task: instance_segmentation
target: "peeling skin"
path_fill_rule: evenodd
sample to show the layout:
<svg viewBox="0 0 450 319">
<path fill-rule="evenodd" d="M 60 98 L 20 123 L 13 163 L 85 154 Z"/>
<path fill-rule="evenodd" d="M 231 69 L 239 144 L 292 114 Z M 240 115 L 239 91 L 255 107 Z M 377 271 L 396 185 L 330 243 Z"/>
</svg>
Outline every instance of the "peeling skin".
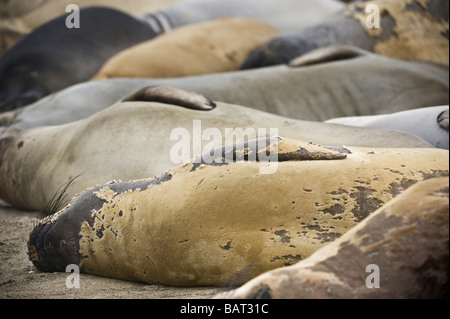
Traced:
<svg viewBox="0 0 450 319">
<path fill-rule="evenodd" d="M 425 12 L 425 8 L 435 0 L 376 0 L 369 3 L 378 5 L 381 15 L 389 15 L 395 20 L 395 26 L 389 38 L 385 40 L 381 40 L 377 42 L 374 48 L 374 53 L 404 60 L 418 60 L 429 61 L 449 65 L 449 40 L 442 34 L 448 34 L 449 26 L 448 14 L 446 19 L 438 15 L 434 16 L 429 12 Z M 373 37 L 377 37 L 383 32 L 383 28 L 367 28 L 365 8 L 367 4 L 366 2 L 357 2 L 349 4 L 349 15 L 353 18 L 361 22 L 362 26 L 369 35 Z M 417 6 L 411 7 L 414 4 L 420 4 L 422 10 L 417 10 Z"/>
<path fill-rule="evenodd" d="M 324 160 L 339 160 L 344 159 L 348 156 L 336 150 L 326 148 L 313 144 L 287 138 L 276 137 L 274 138 L 262 138 L 215 149 L 208 153 L 204 154 L 195 160 L 192 171 L 196 170 L 203 165 L 221 166 L 233 162 L 247 161 L 251 160 L 259 162 L 274 162 L 297 161 Z"/>
<path fill-rule="evenodd" d="M 292 266 L 278 269 L 263 274 L 235 290 L 216 296 L 216 298 L 231 298 L 235 299 L 254 297 L 293 299 L 291 298 L 354 298 L 380 298 L 384 299 L 399 298 L 443 298 L 448 295 L 449 243 L 449 210 L 448 178 L 437 178 L 418 183 L 378 210 L 339 239 L 327 246 L 322 248 L 306 259 Z M 371 264 L 378 265 L 380 272 L 380 289 L 367 289 L 366 278 L 370 275 L 366 271 L 366 267 Z"/>
<path fill-rule="evenodd" d="M 117 193 L 112 190 L 108 187 L 103 187 L 105 188 L 102 188 L 98 191 L 93 193 L 98 197 L 98 198 L 104 200 L 102 201 L 111 202 L 114 197 L 117 196 Z"/>
<path fill-rule="evenodd" d="M 351 152 L 345 159 L 327 160 L 291 160 L 279 163 L 276 174 L 260 174 L 260 163 L 248 161 L 219 166 L 206 165 L 193 172 L 194 162 L 173 169 L 157 179 L 112 184 L 98 187 L 82 194 L 52 220 L 54 233 L 59 228 L 58 234 L 65 236 L 68 228 L 77 230 L 75 238 L 78 242 L 79 266 L 87 273 L 128 280 L 177 286 L 191 286 L 241 284 L 267 271 L 297 262 L 296 258 L 306 258 L 335 239 L 341 237 L 361 221 L 352 211 L 357 207 L 366 207 L 364 214 L 370 215 L 373 205 L 364 205 L 364 196 L 352 198 L 351 194 L 361 192 L 361 185 L 370 184 L 370 198 L 385 203 L 393 199 L 390 185 L 404 179 L 419 181 L 434 171 L 442 171 L 448 175 L 448 152 L 432 149 L 376 149 L 375 154 L 367 155 L 375 149 L 348 147 Z M 345 208 L 338 218 L 324 212 L 337 204 Z M 298 142 L 281 138 L 286 145 L 279 151 L 298 149 Z M 70 216 L 84 216 L 80 222 L 68 222 Z M 317 145 L 304 146 L 315 154 Z M 52 257 L 58 259 L 59 251 L 52 251 Z M 47 241 L 52 243 L 52 238 L 47 235 Z M 386 162 L 391 169 L 386 171 Z M 96 205 L 88 205 L 91 200 Z M 43 262 L 41 254 L 38 259 Z"/>
</svg>

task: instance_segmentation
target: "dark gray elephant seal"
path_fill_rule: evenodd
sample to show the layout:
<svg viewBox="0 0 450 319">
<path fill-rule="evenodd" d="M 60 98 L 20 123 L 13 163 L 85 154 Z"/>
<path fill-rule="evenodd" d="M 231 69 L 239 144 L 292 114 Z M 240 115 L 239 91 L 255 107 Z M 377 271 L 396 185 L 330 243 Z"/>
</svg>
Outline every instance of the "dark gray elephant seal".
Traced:
<svg viewBox="0 0 450 319">
<path fill-rule="evenodd" d="M 323 121 L 339 117 L 386 114 L 433 105 L 443 105 L 449 103 L 449 84 L 448 67 L 426 63 L 401 61 L 385 57 L 352 47 L 344 46 L 334 46 L 315 50 L 293 61 L 289 66 L 276 66 L 236 72 L 167 79 L 112 79 L 107 81 L 89 82 L 76 85 L 42 99 L 18 112 L 3 115 L 4 122 L 10 124 L 10 128 L 24 129 L 38 126 L 57 125 L 85 118 L 104 109 L 132 92 L 148 85 L 164 85 L 200 93 L 216 101 L 241 105 L 290 118 L 315 121 Z"/>
<path fill-rule="evenodd" d="M 190 162 L 172 169 L 156 178 L 120 183 L 111 183 L 86 190 L 60 211 L 43 219 L 32 231 L 28 244 L 29 258 L 40 271 L 65 271 L 67 264 L 77 264 L 83 272 L 119 279 L 176 286 L 205 286 L 243 283 L 268 270 L 294 264 L 340 237 L 384 204 L 392 200 L 404 187 L 434 176 L 448 176 L 448 152 L 436 149 L 386 149 L 349 147 L 338 151 L 304 142 L 276 137 L 230 145 L 213 150 Z M 277 166 L 269 173 L 260 171 L 269 164 Z"/>
<path fill-rule="evenodd" d="M 95 74 L 105 61 L 116 53 L 135 44 L 155 37 L 157 33 L 146 23 L 124 13 L 113 9 L 97 7 L 80 9 L 80 29 L 70 29 L 66 27 L 66 14 L 50 21 L 34 30 L 19 41 L 0 58 L 0 112 L 11 110 L 31 103 L 49 94 L 60 90 L 76 83 L 86 81 Z"/>
<path fill-rule="evenodd" d="M 420 137 L 436 147 L 449 150 L 449 105 L 446 106 L 428 107 L 391 114 L 371 116 L 350 117 L 338 118 L 325 121 L 326 123 L 330 123 L 353 126 L 360 127 L 368 127 L 395 130 L 405 131 Z"/>
<path fill-rule="evenodd" d="M 268 41 L 252 52 L 242 66 L 242 69 L 247 69 L 287 63 L 294 58 L 317 48 L 338 44 L 355 46 L 379 54 L 403 60 L 417 60 L 428 61 L 448 65 L 449 45 L 448 41 L 449 23 L 448 8 L 449 4 L 447 0 L 426 0 L 419 2 L 412 0 L 376 0 L 369 3 L 378 5 L 381 14 L 380 28 L 367 28 L 366 23 L 367 16 L 364 10 L 369 2 L 353 2 L 349 4 L 347 9 L 324 23 L 291 32 L 287 32 Z"/>
</svg>

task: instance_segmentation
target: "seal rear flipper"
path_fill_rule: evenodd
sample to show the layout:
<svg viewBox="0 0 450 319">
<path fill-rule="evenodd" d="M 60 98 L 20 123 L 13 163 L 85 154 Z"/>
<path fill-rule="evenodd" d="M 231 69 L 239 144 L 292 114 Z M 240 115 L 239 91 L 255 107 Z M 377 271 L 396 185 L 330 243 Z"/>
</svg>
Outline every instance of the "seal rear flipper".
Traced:
<svg viewBox="0 0 450 319">
<path fill-rule="evenodd" d="M 216 105 L 213 101 L 206 97 L 197 93 L 183 90 L 177 88 L 162 86 L 147 86 L 133 93 L 121 101 L 124 102 L 156 102 L 174 105 L 196 110 L 202 110 L 206 111 L 214 109 Z"/>
<path fill-rule="evenodd" d="M 440 127 L 448 131 L 449 131 L 449 110 L 447 110 L 443 112 L 438 116 L 437 122 L 438 121 Z"/>
<path fill-rule="evenodd" d="M 314 50 L 292 60 L 289 64 L 290 67 L 298 67 L 330 62 L 350 59 L 362 56 L 369 54 L 369 52 L 353 46 L 343 45 L 334 45 Z"/>
</svg>

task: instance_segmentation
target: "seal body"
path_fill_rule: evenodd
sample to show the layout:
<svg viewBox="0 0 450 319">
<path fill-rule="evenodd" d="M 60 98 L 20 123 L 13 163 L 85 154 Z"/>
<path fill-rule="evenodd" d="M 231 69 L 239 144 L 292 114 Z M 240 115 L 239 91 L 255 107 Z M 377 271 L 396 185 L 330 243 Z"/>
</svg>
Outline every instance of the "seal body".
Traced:
<svg viewBox="0 0 450 319">
<path fill-rule="evenodd" d="M 326 299 L 332 298 L 347 299 L 377 298 L 382 299 L 400 299 L 445 298 L 448 294 L 448 265 L 449 221 L 448 217 L 449 201 L 449 178 L 438 178 L 418 183 L 379 209 L 365 220 L 334 242 L 317 251 L 310 257 L 292 266 L 265 273 L 236 290 L 216 296 L 218 298 L 254 298 L 307 299 L 311 298 Z"/>
<path fill-rule="evenodd" d="M 278 29 L 260 21 L 244 18 L 225 18 L 208 22 L 200 23 L 178 28 L 153 39 L 137 45 L 117 54 L 106 62 L 97 74 L 93 78 L 94 80 L 117 77 L 176 77 L 200 74 L 214 73 L 238 70 L 245 58 L 251 50 L 262 42 L 279 33 Z"/>
<path fill-rule="evenodd" d="M 217 0 L 213 1 L 205 0 L 187 0 L 165 8 L 155 14 L 151 14 L 146 17 L 151 24 L 156 23 L 163 26 L 168 29 L 176 28 L 190 24 L 212 20 L 224 17 L 229 17 L 240 18 L 245 17 L 254 19 L 268 23 L 283 31 L 296 30 L 325 21 L 346 7 L 340 1 L 330 0 L 317 0 L 313 2 L 306 0 L 279 0 L 275 2 L 270 0 L 246 0 L 245 4 L 238 0 Z"/>
<path fill-rule="evenodd" d="M 59 188 L 73 178 L 82 174 L 68 190 L 69 198 L 93 185 L 106 183 L 111 180 L 132 180 L 155 176 L 214 147 L 255 138 L 277 134 L 318 144 L 339 146 L 346 145 L 381 147 L 396 147 L 427 148 L 432 146 L 421 139 L 406 133 L 366 128 L 349 127 L 332 124 L 295 120 L 236 105 L 214 102 L 215 107 L 207 105 L 207 98 L 196 109 L 188 108 L 184 102 L 177 105 L 172 102 L 163 103 L 158 95 L 159 102 L 151 102 L 152 92 L 148 95 L 141 96 L 142 100 L 120 102 L 83 120 L 62 125 L 41 127 L 19 131 L 15 129 L 3 130 L 0 134 L 0 197 L 12 204 L 26 209 L 43 210 Z M 173 89 L 168 88 L 171 93 L 165 97 L 179 96 Z M 182 96 L 181 102 L 191 99 Z M 198 96 L 194 94 L 193 101 Z"/>
<path fill-rule="evenodd" d="M 440 106 L 423 108 L 391 114 L 371 116 L 340 118 L 328 120 L 327 123 L 331 123 L 363 127 L 369 127 L 405 131 L 419 136 L 436 147 L 449 150 L 449 134 L 448 125 L 441 125 L 445 116 L 448 123 L 448 115 L 449 105 L 446 106 Z"/>
<path fill-rule="evenodd" d="M 355 46 L 379 54 L 403 60 L 428 61 L 448 65 L 449 48 L 448 37 L 449 24 L 448 7 L 448 1 L 442 0 L 426 0 L 418 2 L 411 0 L 378 0 L 369 2 L 351 2 L 346 9 L 325 22 L 291 32 L 287 32 L 268 41 L 249 55 L 241 68 L 245 69 L 287 63 L 292 59 L 317 48 L 337 44 Z M 373 20 L 369 21 L 369 14 L 365 12 L 368 5 L 375 5 L 379 8 L 380 18 L 379 28 L 373 26 Z"/>
<path fill-rule="evenodd" d="M 3 11 L 0 6 L 0 15 L 2 19 L 0 22 L 0 38 L 5 40 L 0 48 L 0 56 L 16 42 L 40 26 L 58 17 L 65 12 L 68 5 L 75 3 L 70 0 L 44 0 L 26 1 L 18 0 L 6 5 Z M 80 8 L 85 8 L 95 6 L 111 8 L 139 18 L 142 14 L 155 12 L 180 1 L 181 0 L 154 0 L 150 1 L 144 0 L 135 0 L 131 1 L 123 0 L 77 0 L 76 5 Z"/>
<path fill-rule="evenodd" d="M 328 57 L 311 52 L 310 58 L 321 62 L 315 64 L 267 67 L 251 70 L 166 79 L 113 79 L 78 84 L 43 99 L 8 117 L 4 122 L 11 122 L 10 127 L 23 129 L 31 127 L 62 124 L 85 118 L 109 106 L 134 91 L 149 85 L 161 85 L 175 87 L 200 93 L 216 101 L 241 105 L 290 118 L 315 121 L 323 121 L 338 117 L 386 114 L 428 106 L 449 104 L 448 68 L 426 63 L 405 62 L 372 54 L 359 50 L 356 57 L 330 61 Z M 343 48 L 336 48 L 327 52 L 341 52 Z"/>
<path fill-rule="evenodd" d="M 31 234 L 28 248 L 32 260 L 38 269 L 49 271 L 64 271 L 66 264 L 78 264 L 82 270 L 88 273 L 127 280 L 178 286 L 191 286 L 241 284 L 268 270 L 297 263 L 311 255 L 314 251 L 334 241 L 412 184 L 434 176 L 448 176 L 448 152 L 440 150 L 353 148 L 349 147 L 340 152 L 302 142 L 282 138 L 263 143 L 244 143 L 206 153 L 199 159 L 169 171 L 156 179 L 142 180 L 125 183 L 112 183 L 90 189 L 76 197 L 66 208 L 42 221 Z M 267 162 L 262 158 L 269 153 L 277 155 L 279 162 Z M 236 161 L 249 158 L 253 153 L 258 161 Z M 277 168 L 269 173 L 264 169 L 275 164 Z M 226 158 L 237 160 L 229 162 Z"/>
<path fill-rule="evenodd" d="M 135 44 L 149 39 L 157 35 L 148 24 L 119 11 L 107 8 L 94 7 L 79 10 L 83 25 L 78 29 L 70 29 L 66 27 L 66 15 L 61 16 L 39 27 L 19 41 L 0 58 L 0 111 L 5 111 L 29 104 L 51 93 L 67 87 L 73 84 L 86 81 L 96 73 L 105 61 L 116 53 Z"/>
</svg>

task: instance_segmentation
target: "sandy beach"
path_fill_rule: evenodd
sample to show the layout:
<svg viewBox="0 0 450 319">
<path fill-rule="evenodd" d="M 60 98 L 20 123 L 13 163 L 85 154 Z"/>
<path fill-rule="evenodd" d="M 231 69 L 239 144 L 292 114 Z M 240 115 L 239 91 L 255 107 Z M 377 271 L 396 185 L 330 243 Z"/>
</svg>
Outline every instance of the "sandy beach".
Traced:
<svg viewBox="0 0 450 319">
<path fill-rule="evenodd" d="M 85 274 L 80 274 L 80 288 L 68 288 L 65 282 L 70 273 L 40 273 L 27 258 L 26 247 L 29 233 L 39 217 L 39 212 L 29 212 L 15 209 L 4 202 L 0 201 L 0 299 L 126 299 L 201 299 L 210 298 L 216 294 L 225 290 L 227 288 L 178 288 L 129 282 Z"/>
</svg>

